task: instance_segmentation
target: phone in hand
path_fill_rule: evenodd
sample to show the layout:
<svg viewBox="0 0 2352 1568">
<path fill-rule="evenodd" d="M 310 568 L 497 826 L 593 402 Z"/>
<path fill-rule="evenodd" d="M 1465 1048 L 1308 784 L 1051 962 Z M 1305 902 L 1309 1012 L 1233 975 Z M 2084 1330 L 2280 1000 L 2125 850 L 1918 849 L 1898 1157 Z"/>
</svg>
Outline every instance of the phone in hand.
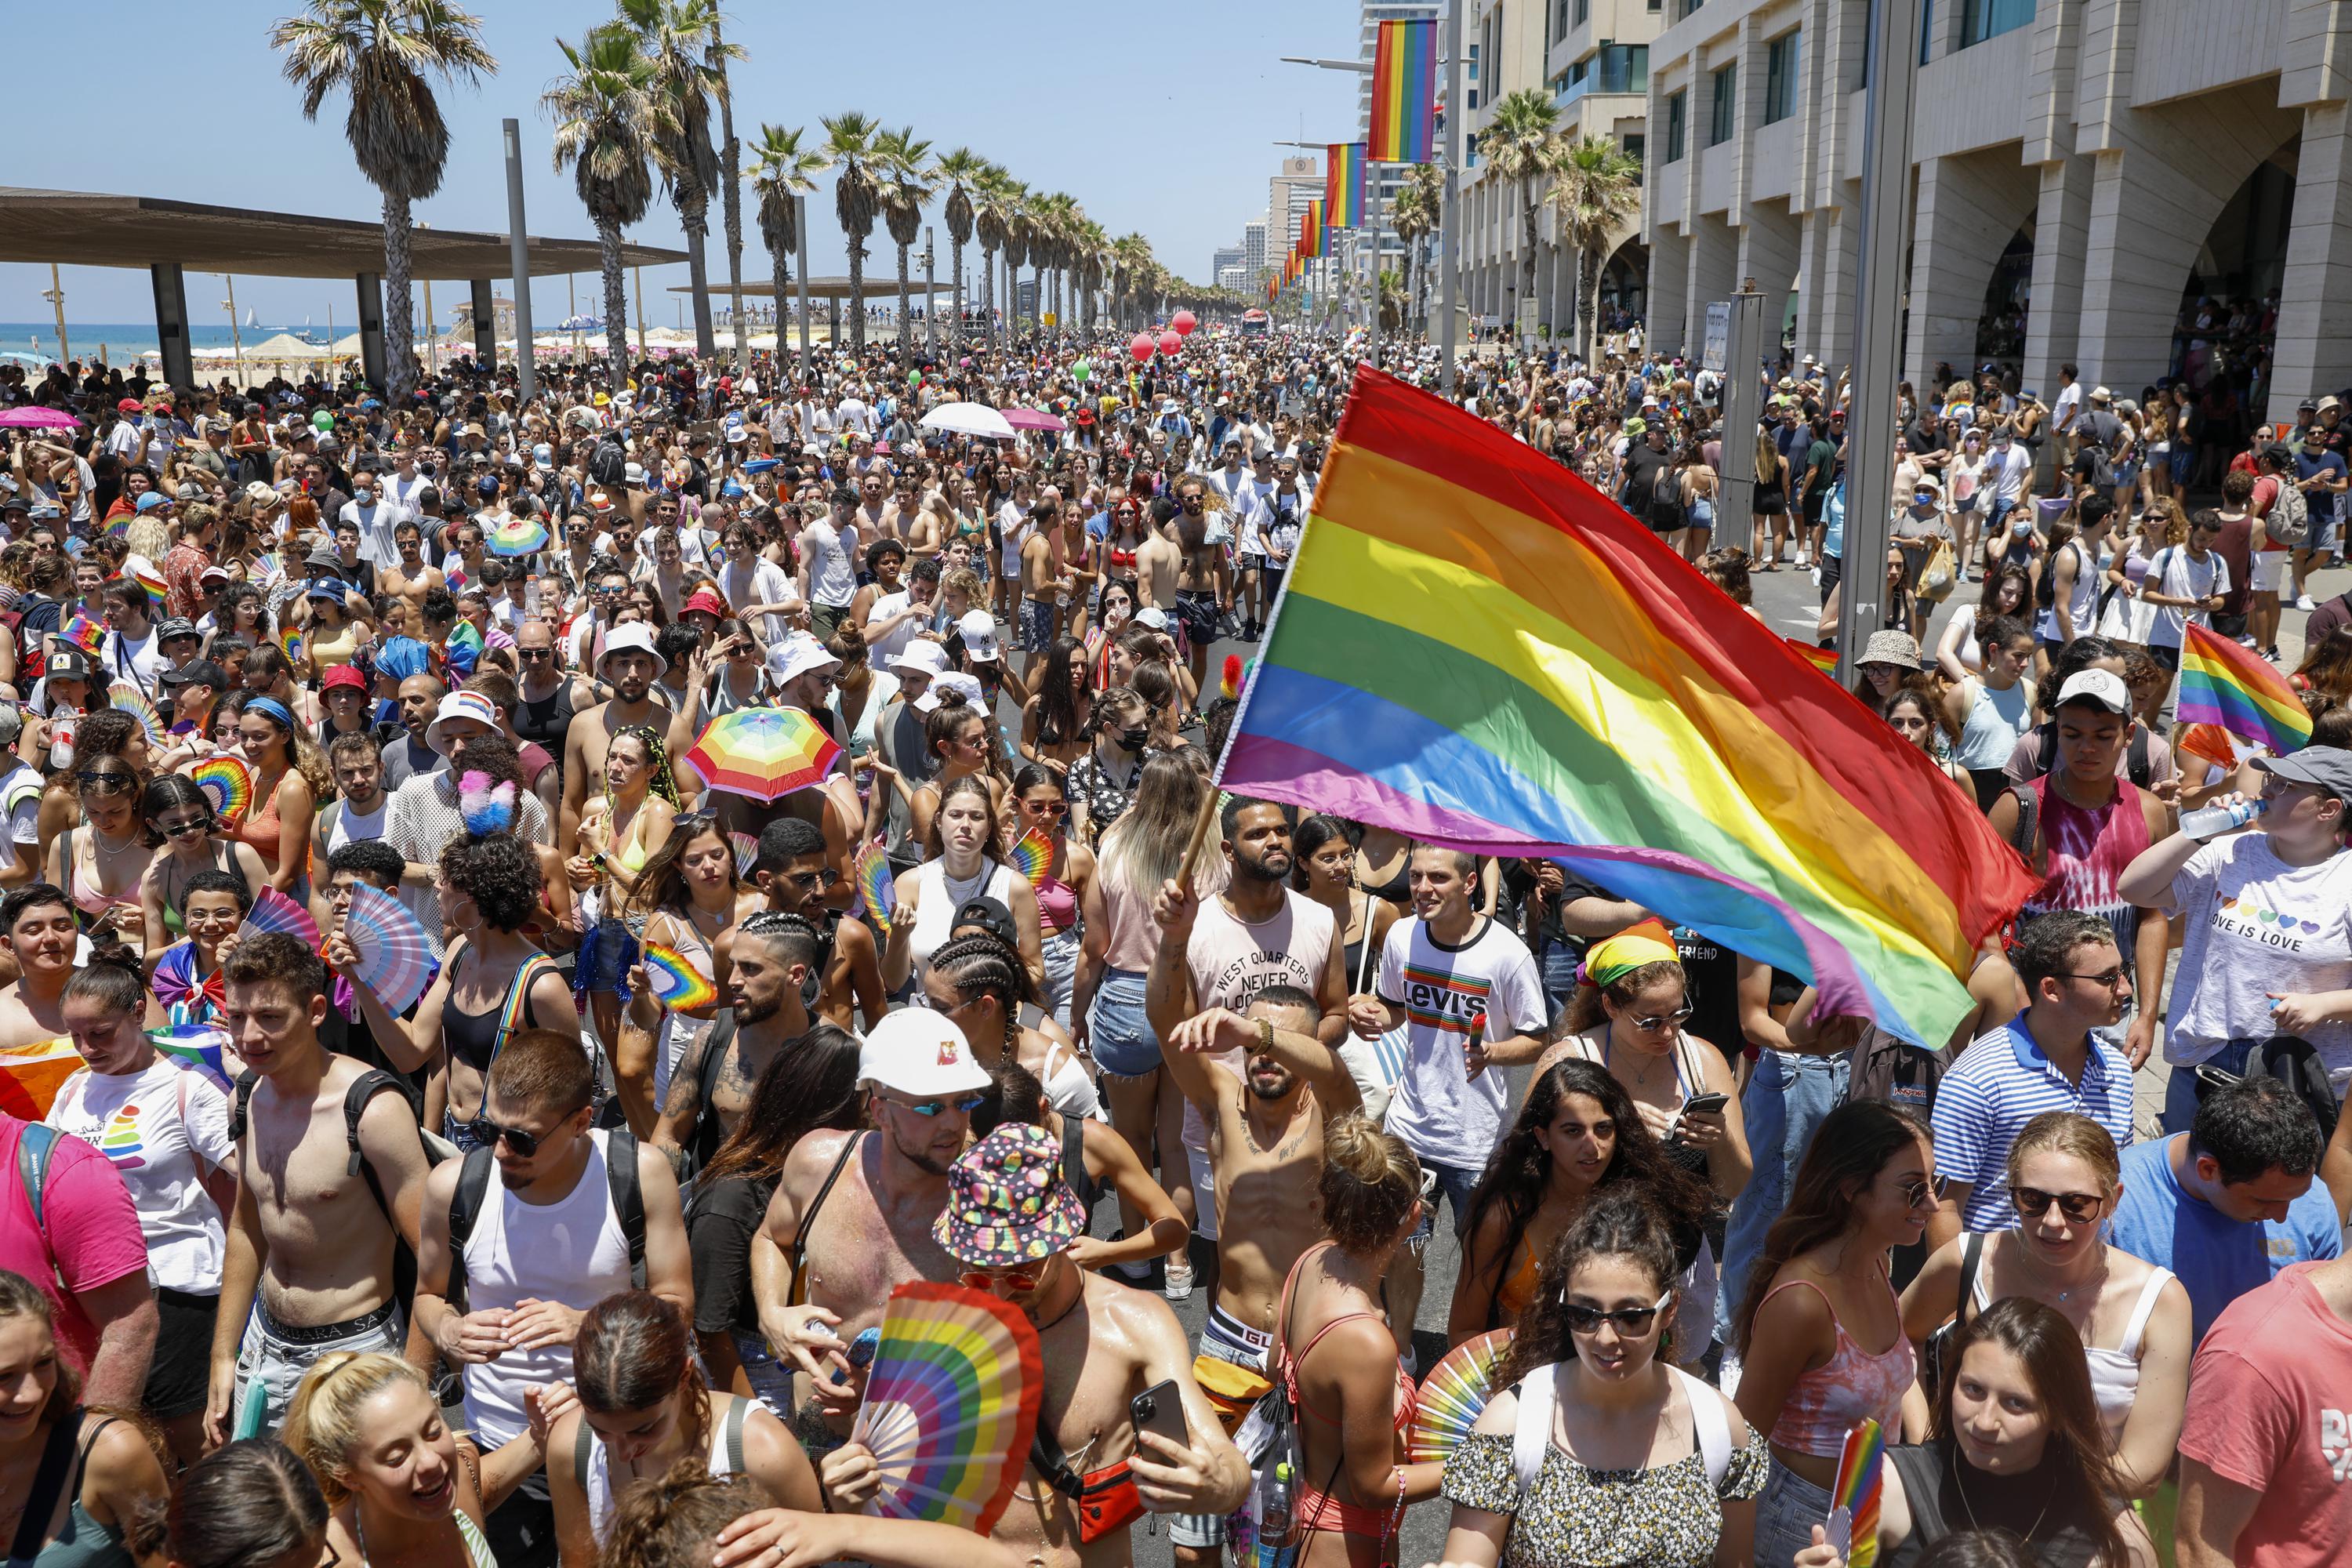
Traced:
<svg viewBox="0 0 2352 1568">
<path fill-rule="evenodd" d="M 1691 1097 L 1686 1100 L 1682 1109 L 1685 1115 L 1720 1112 L 1727 1104 L 1729 1097 L 1724 1093 L 1708 1093 Z"/>
<path fill-rule="evenodd" d="M 1132 1398 L 1130 1402 L 1131 1421 L 1137 1433 L 1150 1431 L 1181 1447 L 1189 1447 L 1189 1429 L 1176 1383 L 1171 1379 L 1162 1381 Z"/>
</svg>

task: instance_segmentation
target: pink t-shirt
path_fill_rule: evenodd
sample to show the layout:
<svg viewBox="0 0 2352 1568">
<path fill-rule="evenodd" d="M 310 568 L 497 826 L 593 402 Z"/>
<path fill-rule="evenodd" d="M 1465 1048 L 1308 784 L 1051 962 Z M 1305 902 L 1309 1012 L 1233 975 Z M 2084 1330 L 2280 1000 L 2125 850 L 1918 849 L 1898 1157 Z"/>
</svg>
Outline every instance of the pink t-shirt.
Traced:
<svg viewBox="0 0 2352 1568">
<path fill-rule="evenodd" d="M 17 1153 L 25 1121 L 0 1111 L 0 1268 L 23 1275 L 49 1293 L 56 1309 L 57 1338 L 69 1363 L 86 1371 L 99 1341 L 96 1327 L 73 1295 L 59 1295 L 59 1278 L 69 1292 L 95 1289 L 147 1268 L 146 1250 L 136 1211 L 121 1174 L 94 1147 L 73 1136 L 59 1136 L 50 1157 L 43 1189 L 45 1226 L 37 1228 L 31 1206 L 17 1171 Z"/>
<path fill-rule="evenodd" d="M 2195 1354 L 2179 1451 L 2223 1479 L 2263 1494 L 2235 1546 L 2239 1568 L 2317 1568 L 2343 1562 L 2344 1544 L 2352 1532 L 2352 1328 L 2323 1301 L 2308 1276 L 2332 1262 L 2292 1265 L 2267 1284 L 2240 1298 L 2216 1319 Z"/>
</svg>

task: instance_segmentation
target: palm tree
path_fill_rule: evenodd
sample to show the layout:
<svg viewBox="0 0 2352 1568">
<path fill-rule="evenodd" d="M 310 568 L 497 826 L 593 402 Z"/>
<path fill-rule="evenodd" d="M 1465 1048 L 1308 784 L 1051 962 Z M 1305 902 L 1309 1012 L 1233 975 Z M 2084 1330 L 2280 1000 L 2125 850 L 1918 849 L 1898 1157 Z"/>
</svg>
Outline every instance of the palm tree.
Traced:
<svg viewBox="0 0 2352 1568">
<path fill-rule="evenodd" d="M 784 129 L 763 123 L 753 153 L 752 181 L 760 197 L 757 219 L 771 258 L 779 363 L 784 356 L 783 331 L 791 261 L 800 245 L 798 198 L 817 190 L 817 179 L 831 164 L 823 152 L 801 147 L 803 128 Z"/>
<path fill-rule="evenodd" d="M 1103 285 L 1109 255 L 1109 237 L 1101 225 L 1094 220 L 1082 217 L 1076 239 L 1076 263 L 1082 292 L 1081 328 L 1090 333 L 1096 323 L 1097 307 Z"/>
<path fill-rule="evenodd" d="M 974 231 L 982 252 L 982 310 L 987 325 L 987 338 L 992 344 L 998 329 L 995 310 L 995 257 L 1008 243 L 1010 206 L 1015 186 L 1003 166 L 990 163 L 975 180 L 972 188 L 975 200 Z"/>
<path fill-rule="evenodd" d="M 974 189 L 987 167 L 986 162 L 968 147 L 959 147 L 940 157 L 934 172 L 947 192 L 942 214 L 951 239 L 951 283 L 957 342 L 961 341 L 964 305 L 962 262 L 963 248 L 973 236 L 975 226 Z"/>
<path fill-rule="evenodd" d="M 707 357 L 716 353 L 705 257 L 709 200 L 720 185 L 719 161 L 710 135 L 710 101 L 722 89 L 719 72 L 711 58 L 718 13 L 715 0 L 617 0 L 621 20 L 637 35 L 642 52 L 654 69 L 657 89 L 668 99 L 671 118 L 655 135 L 657 165 L 686 234 L 698 353 Z"/>
<path fill-rule="evenodd" d="M 1442 218 L 1443 171 L 1437 163 L 1410 165 L 1391 213 L 1391 224 L 1407 246 L 1407 300 L 1410 316 L 1426 325 L 1426 310 L 1421 308 L 1422 292 L 1426 289 L 1426 241 L 1438 231 Z"/>
<path fill-rule="evenodd" d="M 1640 164 L 1609 138 L 1587 135 L 1562 146 L 1553 170 L 1555 183 L 1549 198 L 1559 211 L 1563 242 L 1572 247 L 1578 257 L 1578 346 L 1589 361 L 1597 309 L 1601 269 L 1610 248 L 1640 211 Z"/>
<path fill-rule="evenodd" d="M 1538 245 L 1537 217 L 1559 154 L 1558 111 L 1549 94 L 1538 89 L 1520 89 L 1507 95 L 1496 104 L 1493 119 L 1478 138 L 1478 152 L 1491 179 L 1514 184 L 1519 192 L 1523 226 L 1520 301 L 1535 300 Z"/>
<path fill-rule="evenodd" d="M 1004 216 L 1004 228 L 1002 247 L 1006 271 L 1006 319 L 1009 335 L 1017 335 L 1019 327 L 1018 289 L 1020 268 L 1028 262 L 1035 232 L 1033 213 L 1034 198 L 1024 184 L 1008 180 L 1002 205 Z"/>
<path fill-rule="evenodd" d="M 305 16 L 280 19 L 271 28 L 270 47 L 282 52 L 284 77 L 301 89 L 303 115 L 314 121 L 329 94 L 341 85 L 352 94 L 345 131 L 359 168 L 381 193 L 385 250 L 383 331 L 389 392 L 397 396 L 414 384 L 414 323 L 410 305 L 412 203 L 436 194 L 445 174 L 450 137 L 426 74 L 435 73 L 475 83 L 499 68 L 479 39 L 480 19 L 445 0 L 310 0 Z"/>
<path fill-rule="evenodd" d="M 673 100 L 660 84 L 655 64 L 643 51 L 638 36 L 626 22 L 615 21 L 593 28 L 577 47 L 557 40 L 571 71 L 550 84 L 541 96 L 541 110 L 557 122 L 552 143 L 554 167 L 572 169 L 575 187 L 599 236 L 608 353 L 615 379 L 624 374 L 627 359 L 622 230 L 643 218 L 653 200 L 658 139 L 674 129 Z"/>
<path fill-rule="evenodd" d="M 728 59 L 744 58 L 743 50 L 724 44 L 720 17 L 714 12 L 710 30 L 709 59 L 716 74 L 716 94 L 721 111 L 721 144 L 719 155 L 722 167 L 723 212 L 728 250 L 735 367 L 740 374 L 746 366 L 745 302 L 741 267 L 742 247 L 740 189 L 742 174 L 740 144 L 735 133 L 727 67 Z"/>
<path fill-rule="evenodd" d="M 1129 233 L 1112 244 L 1112 280 L 1114 307 L 1119 316 L 1122 331 L 1132 324 L 1137 294 L 1144 272 L 1150 263 L 1151 254 L 1148 240 L 1139 233 Z"/>
<path fill-rule="evenodd" d="M 914 136 L 911 127 L 880 134 L 875 141 L 878 194 L 884 223 L 897 248 L 898 315 L 897 354 L 903 368 L 909 353 L 909 251 L 921 231 L 922 206 L 934 193 L 935 172 L 930 162 L 931 142 Z M 927 297 L 927 314 L 931 307 Z"/>
<path fill-rule="evenodd" d="M 864 270 L 866 243 L 881 208 L 880 183 L 883 163 L 877 144 L 884 133 L 878 122 L 858 112 L 849 111 L 820 121 L 827 133 L 824 150 L 836 169 L 835 214 L 847 241 L 851 302 L 849 315 L 854 355 L 862 358 L 865 340 Z"/>
</svg>

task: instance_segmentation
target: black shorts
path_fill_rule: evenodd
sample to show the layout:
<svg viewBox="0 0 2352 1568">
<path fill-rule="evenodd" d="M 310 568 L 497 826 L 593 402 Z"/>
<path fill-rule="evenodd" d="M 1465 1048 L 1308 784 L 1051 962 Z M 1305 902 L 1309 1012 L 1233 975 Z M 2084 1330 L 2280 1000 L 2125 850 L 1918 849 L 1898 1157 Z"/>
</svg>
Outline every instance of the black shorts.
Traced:
<svg viewBox="0 0 2352 1568">
<path fill-rule="evenodd" d="M 218 1295 L 194 1295 L 160 1287 L 155 1292 L 158 1310 L 158 1333 L 142 1402 L 145 1412 L 159 1421 L 167 1421 L 203 1411 L 206 1403 L 211 1348 L 219 1301 Z"/>
<path fill-rule="evenodd" d="M 1215 593 L 1204 590 L 1180 590 L 1177 596 L 1177 610 L 1180 622 L 1192 645 L 1205 648 L 1216 640 L 1222 618 L 1222 612 Z"/>
</svg>

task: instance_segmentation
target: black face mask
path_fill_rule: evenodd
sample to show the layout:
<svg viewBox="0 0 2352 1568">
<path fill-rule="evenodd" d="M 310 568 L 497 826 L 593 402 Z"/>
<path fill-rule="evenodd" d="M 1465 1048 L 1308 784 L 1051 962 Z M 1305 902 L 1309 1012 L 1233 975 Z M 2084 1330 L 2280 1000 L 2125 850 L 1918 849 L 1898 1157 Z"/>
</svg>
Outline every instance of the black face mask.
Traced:
<svg viewBox="0 0 2352 1568">
<path fill-rule="evenodd" d="M 1121 749 L 1130 752 L 1139 752 L 1144 747 L 1149 736 L 1148 727 L 1137 727 L 1120 730 L 1114 738 Z"/>
</svg>

